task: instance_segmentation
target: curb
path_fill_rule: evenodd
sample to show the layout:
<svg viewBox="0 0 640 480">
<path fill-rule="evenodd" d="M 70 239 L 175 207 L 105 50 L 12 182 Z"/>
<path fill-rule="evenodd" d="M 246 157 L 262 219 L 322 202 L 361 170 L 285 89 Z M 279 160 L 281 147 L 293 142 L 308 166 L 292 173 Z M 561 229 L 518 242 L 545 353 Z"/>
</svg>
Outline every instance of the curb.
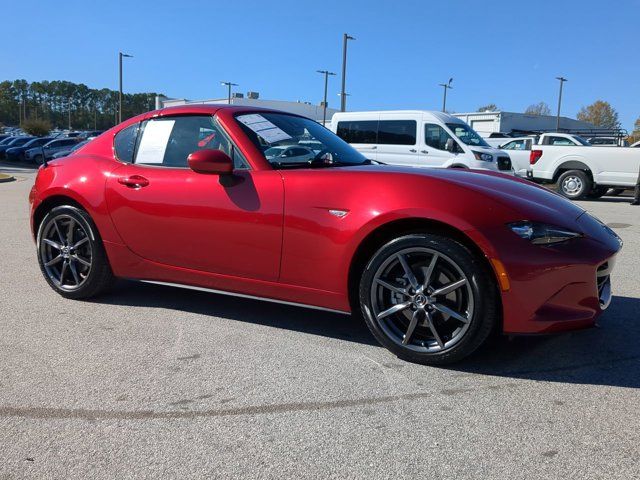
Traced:
<svg viewBox="0 0 640 480">
<path fill-rule="evenodd" d="M 11 182 L 16 180 L 16 178 L 12 176 L 0 176 L 0 183 L 6 183 Z"/>
</svg>

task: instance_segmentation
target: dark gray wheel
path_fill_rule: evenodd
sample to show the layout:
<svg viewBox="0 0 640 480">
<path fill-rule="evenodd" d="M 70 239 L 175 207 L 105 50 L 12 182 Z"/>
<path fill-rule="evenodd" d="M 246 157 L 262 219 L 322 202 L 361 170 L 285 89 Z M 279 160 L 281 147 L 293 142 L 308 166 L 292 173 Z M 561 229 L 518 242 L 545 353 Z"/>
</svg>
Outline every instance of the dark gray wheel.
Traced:
<svg viewBox="0 0 640 480">
<path fill-rule="evenodd" d="M 464 245 L 450 238 L 427 234 L 415 234 L 398 238 L 385 245 L 374 255 L 364 271 L 360 286 L 360 305 L 366 321 L 373 334 L 383 345 L 403 359 L 426 364 L 442 364 L 456 361 L 472 353 L 484 342 L 499 320 L 495 283 L 484 266 Z"/>
<path fill-rule="evenodd" d="M 43 164 L 43 155 L 39 154 L 33 157 L 33 160 L 36 164 L 41 165 Z"/>
<path fill-rule="evenodd" d="M 561 174 L 557 182 L 558 192 L 565 197 L 572 199 L 580 199 L 592 190 L 592 182 L 587 173 L 581 170 L 570 170 Z"/>
<path fill-rule="evenodd" d="M 84 211 L 72 206 L 60 206 L 52 209 L 43 219 L 38 230 L 37 242 L 39 263 L 43 274 L 51 287 L 65 297 L 78 299 L 94 296 L 110 286 L 113 276 L 97 231 L 91 219 Z"/>
</svg>

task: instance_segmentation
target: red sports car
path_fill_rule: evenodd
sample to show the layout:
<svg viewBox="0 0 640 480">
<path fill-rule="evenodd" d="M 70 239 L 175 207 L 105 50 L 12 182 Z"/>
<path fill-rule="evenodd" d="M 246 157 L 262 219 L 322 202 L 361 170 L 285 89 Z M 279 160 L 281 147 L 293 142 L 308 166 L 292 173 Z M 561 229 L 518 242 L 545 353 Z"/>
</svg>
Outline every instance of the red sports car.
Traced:
<svg viewBox="0 0 640 480">
<path fill-rule="evenodd" d="M 76 299 L 92 297 L 104 291 L 118 277 L 300 305 L 346 313 L 360 313 L 378 341 L 402 359 L 429 364 L 457 361 L 473 352 L 496 330 L 511 334 L 550 333 L 591 326 L 611 300 L 610 273 L 622 242 L 610 229 L 576 205 L 538 186 L 499 174 L 447 169 L 400 168 L 374 164 L 315 121 L 288 113 L 251 108 L 208 105 L 171 108 L 142 114 L 115 127 L 66 158 L 41 166 L 31 193 L 31 223 L 42 273 L 52 288 L 65 297 Z M 266 155 L 274 146 L 287 155 Z"/>
</svg>

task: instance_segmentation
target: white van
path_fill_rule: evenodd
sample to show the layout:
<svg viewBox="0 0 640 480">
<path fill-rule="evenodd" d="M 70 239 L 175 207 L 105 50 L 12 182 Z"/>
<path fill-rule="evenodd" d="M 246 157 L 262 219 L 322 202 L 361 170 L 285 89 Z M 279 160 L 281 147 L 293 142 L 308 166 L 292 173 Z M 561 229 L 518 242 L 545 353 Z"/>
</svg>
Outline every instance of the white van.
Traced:
<svg viewBox="0 0 640 480">
<path fill-rule="evenodd" d="M 482 137 L 463 121 L 446 113 L 431 111 L 373 111 L 369 112 L 345 112 L 333 114 L 330 129 L 368 158 L 389 164 L 418 167 L 440 167 L 482 169 L 498 171 L 509 174 L 514 174 L 510 158 L 506 152 L 489 146 Z"/>
</svg>

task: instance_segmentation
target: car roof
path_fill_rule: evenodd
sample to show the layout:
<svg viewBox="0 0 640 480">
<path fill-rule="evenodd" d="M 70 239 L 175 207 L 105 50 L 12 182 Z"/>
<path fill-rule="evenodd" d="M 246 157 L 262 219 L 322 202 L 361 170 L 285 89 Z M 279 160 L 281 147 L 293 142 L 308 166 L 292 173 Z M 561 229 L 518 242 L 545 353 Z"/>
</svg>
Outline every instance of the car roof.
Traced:
<svg viewBox="0 0 640 480">
<path fill-rule="evenodd" d="M 368 116 L 377 115 L 392 115 L 396 116 L 409 115 L 421 115 L 424 117 L 431 117 L 436 119 L 443 123 L 450 123 L 467 124 L 463 120 L 445 112 L 426 110 L 385 110 L 381 111 L 370 111 L 348 112 L 339 112 L 334 114 L 333 118 L 337 119 L 353 117 L 354 118 L 360 118 L 364 119 Z"/>
</svg>

